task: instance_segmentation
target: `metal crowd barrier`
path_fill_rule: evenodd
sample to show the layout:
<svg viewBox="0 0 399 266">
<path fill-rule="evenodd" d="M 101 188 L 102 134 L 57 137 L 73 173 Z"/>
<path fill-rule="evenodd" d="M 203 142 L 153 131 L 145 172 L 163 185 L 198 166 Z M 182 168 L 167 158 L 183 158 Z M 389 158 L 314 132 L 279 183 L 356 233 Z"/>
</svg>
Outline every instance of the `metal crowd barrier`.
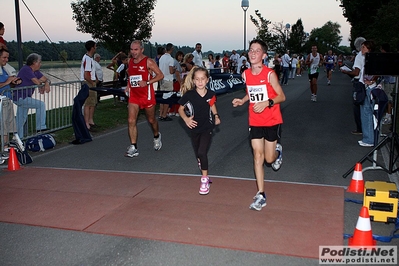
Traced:
<svg viewBox="0 0 399 266">
<path fill-rule="evenodd" d="M 52 83 L 50 86 L 50 92 L 41 94 L 39 92 L 40 86 L 30 86 L 14 88 L 11 89 L 11 93 L 14 95 L 17 93 L 27 89 L 35 89 L 32 98 L 42 101 L 45 105 L 46 121 L 46 133 L 50 133 L 58 130 L 72 126 L 72 115 L 73 101 L 81 87 L 81 81 L 71 81 L 73 82 Z M 24 136 L 20 136 L 22 140 L 38 134 L 36 127 L 36 115 L 41 115 L 34 109 L 29 109 L 28 116 L 24 125 Z M 16 117 L 18 107 L 14 101 L 14 114 Z M 16 123 L 20 122 L 16 118 Z"/>
</svg>

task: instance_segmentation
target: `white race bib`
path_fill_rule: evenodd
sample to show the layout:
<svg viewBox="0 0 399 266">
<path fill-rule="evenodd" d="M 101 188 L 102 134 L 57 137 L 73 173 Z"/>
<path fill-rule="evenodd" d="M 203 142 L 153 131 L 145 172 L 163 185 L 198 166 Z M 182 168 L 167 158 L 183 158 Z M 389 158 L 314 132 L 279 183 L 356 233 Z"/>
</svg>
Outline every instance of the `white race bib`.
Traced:
<svg viewBox="0 0 399 266">
<path fill-rule="evenodd" d="M 142 76 L 140 75 L 132 75 L 134 76 L 129 76 L 129 80 L 131 88 L 132 87 L 140 87 L 139 84 L 139 83 L 142 79 Z"/>
<path fill-rule="evenodd" d="M 250 102 L 253 103 L 261 102 L 266 101 L 269 99 L 267 89 L 266 84 L 261 84 L 263 85 L 258 85 L 248 86 L 248 93 Z"/>
<path fill-rule="evenodd" d="M 319 68 L 317 64 L 315 64 L 311 65 L 310 75 L 311 74 L 315 74 L 317 72 L 318 68 Z"/>
</svg>

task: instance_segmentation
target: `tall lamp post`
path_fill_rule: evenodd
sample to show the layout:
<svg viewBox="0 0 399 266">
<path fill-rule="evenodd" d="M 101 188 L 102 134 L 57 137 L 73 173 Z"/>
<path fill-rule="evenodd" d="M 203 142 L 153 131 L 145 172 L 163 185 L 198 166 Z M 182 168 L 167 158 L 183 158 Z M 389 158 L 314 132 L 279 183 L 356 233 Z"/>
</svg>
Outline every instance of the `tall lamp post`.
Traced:
<svg viewBox="0 0 399 266">
<path fill-rule="evenodd" d="M 241 6 L 244 12 L 244 51 L 246 51 L 246 11 L 248 10 L 249 6 L 249 0 L 242 0 L 241 2 Z"/>
<path fill-rule="evenodd" d="M 17 42 L 18 60 L 18 65 L 19 69 L 21 69 L 23 65 L 23 61 L 22 46 L 21 30 L 20 17 L 19 0 L 15 0 L 15 4 L 16 22 Z"/>
</svg>

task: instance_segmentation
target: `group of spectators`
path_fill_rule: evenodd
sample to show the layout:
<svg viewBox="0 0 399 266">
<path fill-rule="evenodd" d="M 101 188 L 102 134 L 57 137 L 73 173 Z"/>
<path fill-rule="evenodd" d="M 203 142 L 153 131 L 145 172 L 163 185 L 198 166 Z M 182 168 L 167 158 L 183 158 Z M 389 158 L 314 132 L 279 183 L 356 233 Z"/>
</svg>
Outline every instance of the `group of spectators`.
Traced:
<svg viewBox="0 0 399 266">
<path fill-rule="evenodd" d="M 9 57 L 9 53 L 7 48 L 7 44 L 3 37 L 5 30 L 4 24 L 0 22 L 0 93 L 2 97 L 2 109 L 1 128 L 3 133 L 2 143 L 3 151 L 7 151 L 10 134 L 18 134 L 21 139 L 25 134 L 25 125 L 28 115 L 28 110 L 32 108 L 36 110 L 36 128 L 37 132 L 41 132 L 47 130 L 46 121 L 46 112 L 44 102 L 31 96 L 37 91 L 41 94 L 50 93 L 50 80 L 40 72 L 41 62 L 41 56 L 35 53 L 31 53 L 26 59 L 26 64 L 17 72 L 13 67 L 8 64 Z M 13 104 L 17 106 L 16 120 L 15 118 Z"/>
<path fill-rule="evenodd" d="M 283 55 L 276 53 L 273 59 L 273 68 L 281 82 L 282 85 L 287 85 L 289 79 L 295 79 L 295 77 L 300 77 L 307 68 L 305 61 L 305 57 L 301 54 L 293 54 L 291 57 L 289 49 Z"/>
<path fill-rule="evenodd" d="M 2 97 L 2 115 L 1 126 L 3 133 L 2 146 L 4 151 L 8 150 L 10 134 L 16 135 L 20 138 L 24 138 L 27 134 L 26 127 L 29 109 L 35 109 L 36 129 L 35 133 L 39 134 L 48 130 L 46 123 L 46 105 L 38 96 L 34 97 L 34 93 L 44 94 L 50 92 L 51 80 L 40 71 L 42 59 L 41 55 L 36 53 L 32 53 L 27 56 L 25 65 L 17 72 L 13 67 L 8 64 L 9 54 L 6 41 L 3 38 L 5 30 L 4 24 L 0 22 L 0 93 Z M 87 52 L 83 57 L 81 68 L 81 81 L 86 82 L 91 87 L 99 86 L 103 80 L 103 75 L 100 63 L 101 56 L 95 53 L 96 45 L 94 41 L 89 41 L 85 43 Z M 90 94 L 84 105 L 84 116 L 86 125 L 89 130 L 96 126 L 93 120 L 95 107 L 97 103 L 97 96 L 95 92 L 90 90 Z M 13 103 L 18 107 L 14 117 L 14 112 Z"/>
<path fill-rule="evenodd" d="M 352 69 L 341 69 L 342 72 L 351 76 L 353 84 L 354 91 L 365 91 L 365 98 L 360 102 L 354 102 L 354 114 L 356 129 L 351 132 L 352 134 L 362 136 L 362 139 L 358 141 L 358 145 L 365 147 L 372 147 L 377 144 L 378 136 L 374 135 L 376 134 L 374 123 L 374 104 L 377 98 L 374 90 L 383 90 L 386 95 L 388 102 L 385 112 L 382 119 L 382 124 L 391 124 L 392 106 L 392 94 L 396 81 L 395 77 L 387 75 L 381 76 L 366 74 L 365 71 L 365 57 L 366 53 L 371 53 L 376 51 L 375 43 L 362 37 L 357 37 L 354 43 L 357 52 Z M 384 53 L 390 52 L 390 48 L 389 44 L 384 44 L 379 47 L 379 52 Z"/>
</svg>

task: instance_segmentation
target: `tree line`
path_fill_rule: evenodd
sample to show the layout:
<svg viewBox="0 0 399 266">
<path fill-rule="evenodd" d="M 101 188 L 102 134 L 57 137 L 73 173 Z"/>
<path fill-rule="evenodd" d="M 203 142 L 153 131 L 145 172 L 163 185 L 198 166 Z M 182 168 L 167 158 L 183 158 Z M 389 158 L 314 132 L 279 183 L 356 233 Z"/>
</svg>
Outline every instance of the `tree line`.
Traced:
<svg viewBox="0 0 399 266">
<path fill-rule="evenodd" d="M 22 56 L 24 60 L 28 55 L 32 53 L 36 53 L 41 55 L 43 61 L 58 61 L 77 60 L 81 60 L 83 56 L 86 52 L 85 46 L 85 42 L 67 42 L 51 43 L 47 41 L 42 41 L 36 42 L 32 41 L 22 42 Z M 16 41 L 8 41 L 7 45 L 10 55 L 9 61 L 18 61 L 18 45 Z M 111 58 L 115 56 L 109 51 L 100 45 L 97 49 L 97 51 L 104 59 Z"/>
<path fill-rule="evenodd" d="M 343 11 L 343 16 L 346 17 L 351 26 L 351 40 L 353 41 L 358 37 L 363 37 L 369 40 L 373 40 L 378 45 L 389 43 L 393 50 L 399 50 L 399 23 L 396 22 L 399 15 L 399 0 L 393 0 L 335 0 L 341 2 L 340 6 Z"/>
<path fill-rule="evenodd" d="M 281 22 L 273 23 L 262 16 L 259 10 L 255 10 L 255 16 L 251 15 L 250 18 L 256 28 L 257 38 L 265 41 L 268 45 L 270 50 L 280 54 L 284 54 L 286 50 L 290 50 L 291 53 L 306 54 L 310 52 L 312 45 L 317 45 L 319 53 L 325 53 L 330 50 L 337 54 L 350 54 L 351 50 L 350 47 L 339 45 L 342 40 L 342 36 L 340 34 L 340 26 L 338 23 L 330 21 L 326 22 L 322 27 L 312 29 L 310 33 L 305 32 L 302 20 L 298 19 L 296 23 L 292 25 Z"/>
<path fill-rule="evenodd" d="M 85 42 L 67 42 L 51 43 L 47 41 L 42 41 L 36 42 L 32 41 L 22 42 L 22 49 L 23 59 L 25 59 L 30 53 L 36 53 L 41 55 L 43 61 L 72 61 L 76 60 L 80 61 L 86 52 L 85 47 Z M 144 42 L 144 54 L 151 58 L 156 58 L 158 47 L 165 47 L 167 44 Z M 107 49 L 105 44 L 100 41 L 97 45 L 96 53 L 100 54 L 103 60 L 111 60 L 117 52 L 112 52 Z M 9 61 L 18 61 L 18 45 L 16 41 L 10 41 L 6 43 L 10 54 Z M 182 51 L 184 54 L 191 53 L 196 49 L 194 47 L 186 46 L 180 46 L 176 45 L 172 56 L 178 51 Z M 229 51 L 224 51 L 221 53 L 215 53 L 211 50 L 202 53 L 206 57 L 210 54 L 222 54 Z M 121 51 L 128 55 L 129 51 L 127 48 Z"/>
</svg>

